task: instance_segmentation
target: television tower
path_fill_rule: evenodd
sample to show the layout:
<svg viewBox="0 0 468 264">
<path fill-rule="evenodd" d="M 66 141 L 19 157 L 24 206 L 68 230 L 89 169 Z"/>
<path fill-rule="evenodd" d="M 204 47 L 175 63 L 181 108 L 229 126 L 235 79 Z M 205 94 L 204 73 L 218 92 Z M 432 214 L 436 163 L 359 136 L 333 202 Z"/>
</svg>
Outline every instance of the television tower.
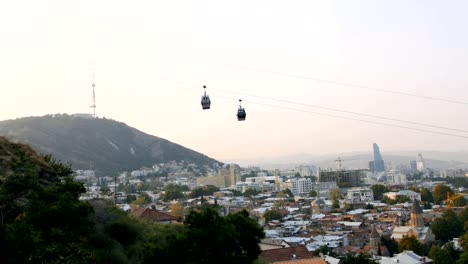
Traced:
<svg viewBox="0 0 468 264">
<path fill-rule="evenodd" d="M 93 117 L 96 118 L 96 108 L 95 93 L 95 86 L 96 86 L 94 82 L 94 72 L 93 75 L 93 83 L 91 85 L 93 89 L 93 104 L 89 107 L 93 108 Z"/>
</svg>

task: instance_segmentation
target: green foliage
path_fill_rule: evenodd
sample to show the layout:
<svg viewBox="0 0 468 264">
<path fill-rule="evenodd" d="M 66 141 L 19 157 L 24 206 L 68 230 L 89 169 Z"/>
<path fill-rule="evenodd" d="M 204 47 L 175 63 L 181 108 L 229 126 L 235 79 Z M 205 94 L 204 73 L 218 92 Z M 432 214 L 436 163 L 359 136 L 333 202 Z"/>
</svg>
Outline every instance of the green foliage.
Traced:
<svg viewBox="0 0 468 264">
<path fill-rule="evenodd" d="M 398 248 L 400 252 L 406 250 L 411 250 L 417 254 L 420 255 L 424 254 L 423 253 L 423 245 L 416 237 L 412 236 L 404 236 L 400 241 L 398 244 Z"/>
<path fill-rule="evenodd" d="M 453 204 L 452 205 L 456 207 L 462 207 L 468 204 L 467 203 L 467 202 L 465 198 L 463 197 L 453 200 Z"/>
<path fill-rule="evenodd" d="M 312 189 L 309 193 L 309 197 L 317 197 L 318 194 L 317 191 L 313 190 Z"/>
<path fill-rule="evenodd" d="M 280 219 L 285 216 L 279 211 L 277 210 L 272 209 L 274 210 L 267 210 L 264 214 L 265 221 L 268 222 L 274 220 L 280 220 Z"/>
<path fill-rule="evenodd" d="M 447 198 L 447 193 L 453 194 L 453 191 L 447 186 L 443 184 L 439 184 L 435 187 L 433 197 L 434 195 L 434 202 L 437 204 L 442 204 Z"/>
<path fill-rule="evenodd" d="M 333 200 L 337 200 L 341 198 L 342 196 L 342 194 L 339 188 L 334 188 L 336 189 L 330 189 L 329 194 L 329 199 L 335 201 Z"/>
<path fill-rule="evenodd" d="M 83 184 L 73 181 L 70 167 L 47 156 L 41 158 L 27 148 L 20 145 L 10 145 L 6 143 L 1 146 L 0 155 L 3 163 L 7 158 L 5 149 L 9 148 L 12 156 L 8 157 L 10 169 L 6 177 L 4 173 L 0 178 L 0 210 L 1 214 L 0 233 L 0 258 L 7 262 L 26 263 L 24 262 L 43 263 L 86 262 L 90 261 L 91 256 L 89 248 L 83 237 L 91 233 L 94 224 L 90 218 L 93 212 L 92 208 L 89 204 L 78 200 L 80 193 L 85 191 Z"/>
<path fill-rule="evenodd" d="M 183 193 L 184 187 L 180 186 L 182 185 L 172 184 L 168 184 L 164 189 L 165 194 L 164 192 L 163 198 L 162 196 L 163 201 L 167 201 L 176 200 L 184 198 L 184 194 Z"/>
<path fill-rule="evenodd" d="M 258 195 L 260 192 L 254 189 L 250 188 L 248 188 L 243 194 L 244 197 L 252 197 Z"/>
<path fill-rule="evenodd" d="M 393 255 L 399 252 L 398 249 L 398 243 L 392 238 L 388 238 L 384 236 L 382 236 L 381 239 L 381 244 L 387 247 L 388 250 L 391 257 L 393 257 Z"/>
<path fill-rule="evenodd" d="M 151 203 L 152 203 L 152 199 L 149 195 L 149 194 L 145 192 L 141 192 L 138 197 L 138 198 L 131 202 L 131 204 L 132 208 L 141 207 L 143 207 Z"/>
<path fill-rule="evenodd" d="M 30 149 L 15 145 L 8 150 L 17 154 L 5 163 L 4 145 L 0 144 L 0 164 L 2 164 L 0 176 L 0 258 L 3 263 L 156 263 L 169 261 L 174 263 L 251 263 L 256 260 L 260 252 L 258 244 L 264 236 L 263 230 L 249 215 L 245 210 L 222 217 L 213 209 L 208 207 L 202 211 L 189 213 L 184 225 L 161 225 L 135 219 L 113 205 L 112 201 L 98 199 L 87 202 L 79 201 L 79 195 L 85 190 L 82 184 L 73 180 L 69 167 L 51 159 L 46 160 L 38 156 L 28 156 Z M 170 186 L 166 189 L 180 191 L 179 187 Z M 148 200 L 143 193 L 138 199 Z"/>
<path fill-rule="evenodd" d="M 179 254 L 173 262 L 178 263 L 250 263 L 258 257 L 260 250 L 258 244 L 264 236 L 263 231 L 253 219 L 249 217 L 248 212 L 244 210 L 237 213 L 231 214 L 224 218 L 219 215 L 215 210 L 209 208 L 202 212 L 191 212 L 187 217 L 184 223 L 187 228 L 185 236 L 185 240 L 181 242 L 186 254 Z"/>
<path fill-rule="evenodd" d="M 353 204 L 347 203 L 345 205 L 345 209 L 347 212 L 350 211 L 354 210 L 354 208 Z"/>
<path fill-rule="evenodd" d="M 285 188 L 287 189 L 280 191 L 277 195 L 277 197 L 282 198 L 294 198 L 294 194 L 292 192 L 289 188 Z"/>
<path fill-rule="evenodd" d="M 203 196 L 209 196 L 213 195 L 214 192 L 218 192 L 220 190 L 218 187 L 211 185 L 207 185 L 209 186 L 198 187 L 192 190 L 190 194 L 189 193 L 189 198 L 197 198 Z"/>
<path fill-rule="evenodd" d="M 387 187 L 381 184 L 376 184 L 371 186 L 372 192 L 373 190 L 374 199 L 379 200 L 381 200 L 383 196 L 383 192 L 384 193 L 389 191 Z"/>
<path fill-rule="evenodd" d="M 451 210 L 447 210 L 441 218 L 437 218 L 433 220 L 430 227 L 433 233 L 437 239 L 442 241 L 447 242 L 455 237 L 458 237 L 463 231 L 463 224 L 455 213 Z"/>
<path fill-rule="evenodd" d="M 377 264 L 377 262 L 367 256 L 363 254 L 353 255 L 349 254 L 351 255 L 347 255 L 345 259 L 343 259 L 338 263 L 343 264 Z"/>
<path fill-rule="evenodd" d="M 324 255 L 328 255 L 332 252 L 331 251 L 327 245 L 322 245 L 318 247 L 314 252 L 315 255 L 318 256 L 319 256 L 321 252 Z"/>
<path fill-rule="evenodd" d="M 337 200 L 333 200 L 332 207 L 333 209 L 337 209 L 341 207 L 340 206 L 339 200 L 335 199 Z"/>
<path fill-rule="evenodd" d="M 423 202 L 434 203 L 434 198 L 432 193 L 429 189 L 425 188 L 422 188 L 420 192 L 421 196 L 421 199 Z"/>
<path fill-rule="evenodd" d="M 447 251 L 443 249 L 439 246 L 435 245 L 436 246 L 432 246 L 429 252 L 429 256 L 432 260 L 433 258 L 434 263 L 439 264 L 452 264 L 454 260 L 451 257 Z"/>
<path fill-rule="evenodd" d="M 463 249 L 464 251 L 468 252 L 468 222 L 465 221 L 464 227 L 464 231 L 463 236 L 460 237 L 460 245 Z"/>
<path fill-rule="evenodd" d="M 89 160 L 93 161 L 98 175 L 114 175 L 122 171 L 129 171 L 146 166 L 150 166 L 154 164 L 182 160 L 200 165 L 212 166 L 217 161 L 202 154 L 160 138 L 146 134 L 123 123 L 107 119 L 92 119 L 78 118 L 68 115 L 52 115 L 40 117 L 30 117 L 4 121 L 0 121 L 0 135 L 7 135 L 16 140 L 23 142 L 28 142 L 36 149 L 45 149 L 58 159 L 71 161 L 74 168 L 89 168 Z"/>
</svg>

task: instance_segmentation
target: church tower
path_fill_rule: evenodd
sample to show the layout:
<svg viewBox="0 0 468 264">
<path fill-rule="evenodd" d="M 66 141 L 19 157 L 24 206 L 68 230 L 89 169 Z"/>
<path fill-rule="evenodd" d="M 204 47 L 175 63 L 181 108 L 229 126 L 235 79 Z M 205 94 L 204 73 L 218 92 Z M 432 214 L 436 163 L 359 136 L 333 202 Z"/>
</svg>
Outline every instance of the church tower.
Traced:
<svg viewBox="0 0 468 264">
<path fill-rule="evenodd" d="M 379 234 L 373 225 L 372 225 L 371 229 L 372 228 L 369 240 L 369 246 L 374 250 L 374 254 L 376 254 L 380 245 L 380 236 Z"/>
<path fill-rule="evenodd" d="M 423 212 L 419 204 L 418 200 L 414 199 L 413 204 L 410 215 L 411 217 L 411 226 L 414 228 L 419 227 L 423 227 L 424 225 L 423 216 Z"/>
</svg>

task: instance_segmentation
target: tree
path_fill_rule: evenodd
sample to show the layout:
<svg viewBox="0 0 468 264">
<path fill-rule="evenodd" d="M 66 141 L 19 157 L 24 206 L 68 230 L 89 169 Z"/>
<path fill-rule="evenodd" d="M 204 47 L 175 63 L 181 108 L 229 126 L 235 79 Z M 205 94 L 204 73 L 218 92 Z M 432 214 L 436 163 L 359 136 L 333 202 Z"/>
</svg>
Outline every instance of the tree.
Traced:
<svg viewBox="0 0 468 264">
<path fill-rule="evenodd" d="M 130 205 L 131 205 L 132 209 L 133 208 L 143 207 L 151 203 L 152 201 L 151 197 L 145 192 L 141 192 L 136 200 L 132 201 Z"/>
<path fill-rule="evenodd" d="M 371 259 L 367 256 L 363 254 L 354 255 L 348 254 L 345 259 L 342 260 L 338 263 L 343 264 L 377 264 L 377 262 L 375 260 Z"/>
<path fill-rule="evenodd" d="M 180 219 L 182 219 L 184 216 L 184 206 L 182 204 L 178 203 L 173 203 L 170 208 L 171 212 L 171 215 L 178 217 Z"/>
<path fill-rule="evenodd" d="M 328 255 L 332 252 L 331 251 L 327 245 L 322 245 L 318 247 L 314 252 L 315 255 L 318 256 L 319 256 L 321 252 L 324 255 Z"/>
<path fill-rule="evenodd" d="M 447 242 L 455 237 L 458 237 L 463 231 L 463 223 L 461 223 L 457 215 L 451 210 L 447 210 L 441 218 L 437 218 L 433 220 L 430 227 L 433 233 L 437 239 L 442 241 Z"/>
<path fill-rule="evenodd" d="M 180 244 L 180 249 L 184 249 L 184 254 L 179 254 L 172 262 L 177 263 L 250 263 L 258 257 L 260 250 L 258 244 L 264 236 L 262 228 L 258 225 L 256 221 L 249 217 L 248 212 L 244 210 L 237 213 L 231 214 L 226 217 L 221 217 L 214 209 L 208 208 L 201 212 L 192 211 L 187 217 L 184 223 L 187 229 L 186 234 Z"/>
<path fill-rule="evenodd" d="M 340 190 L 341 189 L 336 188 L 335 189 L 331 189 L 329 192 L 329 196 L 330 200 L 337 200 L 341 198 L 342 194 Z"/>
<path fill-rule="evenodd" d="M 55 160 L 50 155 L 42 156 L 37 154 L 30 148 L 24 145 L 11 143 L 0 137 L 0 201 L 0 257 L 4 262 L 17 263 L 56 263 L 63 262 L 74 263 L 93 262 L 89 246 L 86 240 L 81 239 L 90 235 L 93 229 L 93 223 L 90 219 L 93 210 L 89 203 L 80 201 L 78 196 L 85 191 L 83 184 L 73 180 L 71 166 Z"/>
<path fill-rule="evenodd" d="M 453 194 L 453 191 L 447 186 L 443 184 L 439 184 L 435 187 L 434 192 L 434 202 L 437 204 L 442 204 L 447 198 L 447 193 Z"/>
<path fill-rule="evenodd" d="M 203 196 L 209 196 L 213 195 L 214 192 L 218 192 L 220 190 L 218 187 L 211 185 L 206 185 L 208 186 L 198 187 L 193 189 L 189 195 L 190 198 L 197 198 Z"/>
<path fill-rule="evenodd" d="M 279 192 L 277 196 L 278 197 L 289 198 L 293 198 L 294 196 L 294 195 L 290 189 L 288 188 L 286 188 L 286 189 Z"/>
<path fill-rule="evenodd" d="M 251 197 L 255 196 L 259 194 L 259 191 L 256 190 L 252 188 L 248 188 L 243 194 L 244 197 Z"/>
<path fill-rule="evenodd" d="M 379 200 L 381 200 L 383 196 L 383 192 L 384 193 L 389 191 L 387 187 L 381 184 L 376 184 L 371 186 L 372 192 L 373 190 L 374 199 Z"/>
<path fill-rule="evenodd" d="M 454 260 L 453 260 L 447 252 L 439 246 L 437 245 L 435 245 L 431 247 L 431 248 L 428 255 L 434 262 L 434 263 L 441 264 L 452 264 Z"/>
<path fill-rule="evenodd" d="M 354 208 L 353 204 L 347 203 L 345 205 L 345 209 L 347 212 L 350 211 L 354 210 Z"/>
<path fill-rule="evenodd" d="M 396 253 L 398 253 L 398 244 L 395 240 L 394 238 L 388 238 L 382 235 L 381 240 L 382 245 L 386 246 L 389 252 L 391 258 Z"/>
<path fill-rule="evenodd" d="M 268 222 L 274 220 L 280 220 L 283 216 L 283 215 L 280 211 L 276 210 L 272 209 L 274 210 L 267 210 L 264 214 L 265 221 Z"/>
<path fill-rule="evenodd" d="M 434 198 L 431 191 L 430 190 L 426 188 L 422 188 L 420 192 L 421 196 L 421 201 L 430 203 L 434 203 Z"/>
<path fill-rule="evenodd" d="M 177 200 L 180 199 L 184 198 L 183 189 L 184 188 L 180 185 L 172 184 L 168 184 L 164 189 L 164 194 L 162 199 L 165 201 Z"/>
<path fill-rule="evenodd" d="M 102 187 L 101 186 L 100 193 L 101 195 L 106 196 L 110 196 L 112 193 L 112 191 L 106 186 Z"/>
<path fill-rule="evenodd" d="M 317 191 L 313 190 L 312 189 L 309 193 L 309 197 L 317 197 L 318 194 Z"/>
<path fill-rule="evenodd" d="M 423 253 L 423 244 L 417 240 L 417 238 L 413 236 L 404 236 L 400 241 L 398 244 L 398 248 L 400 252 L 406 250 L 410 250 L 414 252 L 419 255 L 422 255 Z"/>
<path fill-rule="evenodd" d="M 466 199 L 464 197 L 460 197 L 460 198 L 453 200 L 453 204 L 452 205 L 456 207 L 462 207 L 466 205 L 467 203 Z"/>
</svg>

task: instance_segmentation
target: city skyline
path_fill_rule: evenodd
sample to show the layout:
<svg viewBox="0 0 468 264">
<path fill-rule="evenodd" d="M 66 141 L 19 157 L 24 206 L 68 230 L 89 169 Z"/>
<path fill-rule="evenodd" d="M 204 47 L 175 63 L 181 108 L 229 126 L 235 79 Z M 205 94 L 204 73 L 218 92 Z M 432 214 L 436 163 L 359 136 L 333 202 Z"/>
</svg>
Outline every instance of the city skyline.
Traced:
<svg viewBox="0 0 468 264">
<path fill-rule="evenodd" d="M 95 73 L 97 116 L 115 119 L 150 134 L 167 139 L 220 160 L 278 157 L 306 153 L 318 155 L 358 151 L 372 152 L 369 147 L 374 141 L 385 147 L 385 152 L 415 150 L 463 151 L 468 149 L 468 125 L 462 122 L 468 111 L 468 76 L 464 74 L 468 64 L 468 34 L 464 29 L 468 19 L 464 14 L 468 3 L 460 1 L 441 3 L 437 1 L 395 1 L 391 3 L 331 1 L 324 3 L 301 1 L 286 4 L 274 1 L 238 2 L 229 4 L 210 1 L 157 3 L 145 2 L 134 5 L 104 1 L 98 3 L 82 1 L 71 9 L 67 4 L 53 1 L 32 2 L 26 7 L 15 2 L 7 3 L 0 13 L 0 32 L 5 40 L 0 45 L 1 120 L 58 113 L 91 113 L 93 73 Z M 203 112 L 200 102 L 204 84 L 211 101 L 211 109 Z M 248 115 L 245 122 L 238 122 L 235 117 L 240 97 Z M 456 137 L 394 127 L 401 126 L 463 136 Z M 396 120 L 433 125 L 432 127 L 403 123 Z M 395 119 L 383 120 L 370 115 Z M 343 110 L 338 113 L 324 108 Z"/>
</svg>

